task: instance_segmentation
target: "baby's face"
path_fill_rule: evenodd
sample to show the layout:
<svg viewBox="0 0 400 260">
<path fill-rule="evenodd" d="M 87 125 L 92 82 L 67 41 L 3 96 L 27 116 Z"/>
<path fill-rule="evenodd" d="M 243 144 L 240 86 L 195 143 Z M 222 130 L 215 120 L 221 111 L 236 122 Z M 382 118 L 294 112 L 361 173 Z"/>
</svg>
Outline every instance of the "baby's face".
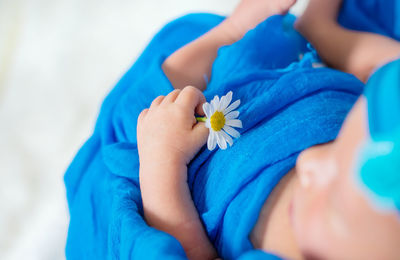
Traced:
<svg viewBox="0 0 400 260">
<path fill-rule="evenodd" d="M 400 220 L 398 212 L 386 213 L 379 212 L 375 209 L 357 183 L 355 165 L 359 149 L 368 136 L 367 127 L 366 102 L 362 97 L 347 117 L 338 137 L 334 142 L 313 147 L 304 151 L 299 157 L 296 166 L 297 175 L 300 181 L 295 191 L 292 206 L 291 218 L 297 240 L 304 255 L 309 258 L 316 259 L 398 259 L 400 252 L 399 242 L 400 238 Z"/>
</svg>

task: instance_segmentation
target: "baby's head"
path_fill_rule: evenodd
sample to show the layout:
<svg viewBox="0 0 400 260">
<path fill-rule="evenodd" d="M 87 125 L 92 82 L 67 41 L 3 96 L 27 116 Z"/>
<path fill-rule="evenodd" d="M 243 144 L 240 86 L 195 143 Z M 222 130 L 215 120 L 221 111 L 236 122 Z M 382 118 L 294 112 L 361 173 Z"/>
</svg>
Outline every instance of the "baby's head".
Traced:
<svg viewBox="0 0 400 260">
<path fill-rule="evenodd" d="M 309 258 L 324 259 L 398 259 L 400 252 L 400 147 L 400 60 L 382 68 L 369 81 L 365 97 L 360 98 L 348 116 L 336 140 L 333 142 L 309 148 L 300 154 L 296 166 L 297 173 L 300 181 L 294 196 L 291 216 L 297 240 L 304 255 Z"/>
</svg>

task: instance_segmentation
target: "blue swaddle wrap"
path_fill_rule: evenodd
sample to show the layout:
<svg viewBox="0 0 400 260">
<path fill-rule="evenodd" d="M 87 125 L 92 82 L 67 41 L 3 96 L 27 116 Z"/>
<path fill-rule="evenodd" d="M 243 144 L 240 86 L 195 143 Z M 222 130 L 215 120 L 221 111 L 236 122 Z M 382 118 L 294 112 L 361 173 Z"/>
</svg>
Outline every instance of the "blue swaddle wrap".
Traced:
<svg viewBox="0 0 400 260">
<path fill-rule="evenodd" d="M 233 45 L 221 48 L 213 68 L 213 77 L 205 94 L 208 100 L 216 94 L 221 95 L 233 89 L 235 99 L 240 98 L 243 104 L 239 109 L 244 126 L 241 138 L 228 150 L 210 152 L 204 147 L 189 165 L 188 182 L 196 206 L 211 240 L 223 258 L 230 259 L 237 258 L 246 251 L 248 258 L 253 254 L 251 244 L 247 237 L 258 216 L 258 212 L 270 192 L 277 183 L 294 165 L 297 154 L 306 147 L 331 140 L 335 137 L 346 114 L 364 86 L 352 76 L 329 69 L 313 69 L 309 60 L 298 63 L 298 54 L 306 50 L 305 43 L 290 25 L 293 19 L 284 20 L 278 16 L 270 19 L 249 33 L 240 41 Z M 211 15 L 190 15 L 167 25 L 155 38 L 139 59 L 117 85 L 104 102 L 93 134 L 75 158 L 65 176 L 71 217 L 66 253 L 68 258 L 157 259 L 177 259 L 186 257 L 182 248 L 172 236 L 147 226 L 142 217 L 142 209 L 138 177 L 138 158 L 136 146 L 136 119 L 141 110 L 147 107 L 156 96 L 170 92 L 172 87 L 161 70 L 162 61 L 172 52 L 217 24 L 223 18 Z M 253 252 L 260 256 L 259 250 Z M 260 63 L 259 57 L 264 57 Z"/>
<path fill-rule="evenodd" d="M 400 40 L 400 0 L 344 0 L 339 18 L 339 22 L 347 28 L 359 31 L 363 31 L 381 34 L 395 39 Z"/>
<path fill-rule="evenodd" d="M 367 85 L 365 95 L 367 99 L 368 109 L 368 115 L 370 138 L 364 146 L 360 153 L 360 173 L 359 178 L 364 189 L 374 202 L 374 203 L 379 210 L 400 211 L 400 59 L 382 67 L 372 76 Z"/>
<path fill-rule="evenodd" d="M 299 62 L 297 56 L 307 50 L 305 41 L 292 29 L 292 18 L 276 16 L 263 23 L 234 45 L 221 48 L 213 68 L 213 75 L 205 94 L 208 101 L 215 95 L 223 95 L 232 89 L 235 99 L 241 98 L 240 117 L 244 125 L 241 136 L 231 148 L 225 151 L 217 150 L 210 152 L 204 146 L 189 165 L 188 182 L 194 201 L 210 239 L 224 259 L 276 259 L 275 256 L 253 249 L 248 236 L 258 217 L 258 213 L 269 194 L 282 177 L 293 167 L 298 153 L 305 148 L 334 139 L 345 116 L 362 90 L 363 84 L 350 75 L 326 68 L 312 69 L 312 57 Z M 136 145 L 136 131 L 137 117 L 141 110 L 149 106 L 155 97 L 169 93 L 173 88 L 161 70 L 162 61 L 176 50 L 204 33 L 222 21 L 223 17 L 206 14 L 198 14 L 183 17 L 169 24 L 157 34 L 138 60 L 119 82 L 104 101 L 93 134 L 80 150 L 70 166 L 65 176 L 68 203 L 71 216 L 66 249 L 67 259 L 186 259 L 183 249 L 177 240 L 171 236 L 148 226 L 143 219 L 138 173 L 139 162 Z"/>
</svg>

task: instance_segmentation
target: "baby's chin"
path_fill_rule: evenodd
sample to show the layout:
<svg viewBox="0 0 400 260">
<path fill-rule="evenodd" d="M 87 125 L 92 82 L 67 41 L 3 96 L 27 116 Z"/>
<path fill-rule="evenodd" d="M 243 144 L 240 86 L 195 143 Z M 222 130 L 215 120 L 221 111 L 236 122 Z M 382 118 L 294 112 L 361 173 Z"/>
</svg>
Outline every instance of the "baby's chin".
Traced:
<svg viewBox="0 0 400 260">
<path fill-rule="evenodd" d="M 318 249 L 316 245 L 311 242 L 308 242 L 304 241 L 304 236 L 301 243 L 300 241 L 300 246 L 299 244 L 301 254 L 304 260 L 324 260 L 330 259 L 332 258 L 327 257 L 327 252 L 323 252 L 323 250 Z"/>
<path fill-rule="evenodd" d="M 297 243 L 303 257 L 303 259 L 309 260 L 320 259 L 335 259 L 330 257 L 329 257 L 332 249 L 334 248 L 333 245 L 329 244 L 330 239 L 328 238 L 329 236 L 326 231 L 326 228 L 322 222 L 321 219 L 316 216 L 307 216 L 303 222 L 302 219 L 298 219 L 294 220 L 294 232 Z"/>
</svg>

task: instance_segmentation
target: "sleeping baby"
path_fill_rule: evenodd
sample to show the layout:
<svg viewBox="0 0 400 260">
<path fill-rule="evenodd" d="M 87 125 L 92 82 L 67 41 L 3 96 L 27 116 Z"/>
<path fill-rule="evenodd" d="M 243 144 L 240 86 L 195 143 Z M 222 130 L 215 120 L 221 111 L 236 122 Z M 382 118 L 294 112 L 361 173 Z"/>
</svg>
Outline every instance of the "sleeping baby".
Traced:
<svg viewBox="0 0 400 260">
<path fill-rule="evenodd" d="M 173 236 L 179 241 L 189 259 L 214 259 L 219 257 L 214 246 L 227 258 L 235 258 L 242 252 L 255 247 L 292 259 L 301 259 L 306 256 L 300 250 L 291 226 L 293 206 L 293 190 L 301 184 L 292 168 L 298 153 L 303 149 L 315 144 L 327 142 L 333 139 L 342 120 L 361 90 L 361 84 L 352 78 L 326 69 L 319 70 L 318 80 L 299 81 L 299 77 L 307 78 L 311 72 L 298 65 L 299 72 L 280 70 L 272 55 L 270 63 L 261 67 L 266 70 L 278 67 L 274 73 L 268 72 L 260 73 L 257 77 L 267 82 L 273 78 L 273 82 L 263 85 L 250 85 L 254 87 L 263 87 L 259 90 L 244 90 L 249 82 L 242 81 L 242 88 L 226 82 L 221 81 L 228 72 L 221 73 L 221 68 L 229 71 L 229 66 L 239 67 L 250 58 L 244 54 L 238 59 L 226 45 L 240 45 L 245 34 L 271 15 L 286 13 L 295 1 L 282 1 L 242 0 L 233 14 L 204 35 L 181 48 L 168 57 L 162 65 L 162 69 L 175 89 L 167 95 L 158 97 L 138 116 L 137 137 L 140 162 L 140 185 L 145 219 L 148 224 Z M 229 134 L 235 137 L 240 135 L 231 126 L 241 127 L 237 120 L 235 124 L 224 123 L 236 119 L 239 113 L 223 112 L 232 100 L 232 92 L 222 98 L 213 100 L 214 111 L 208 111 L 210 106 L 201 90 L 212 88 L 219 82 L 227 90 L 237 87 L 239 97 L 250 102 L 250 96 L 257 100 L 257 95 L 263 95 L 263 104 L 254 103 L 242 110 L 245 123 L 246 140 L 240 140 L 225 155 L 221 155 L 233 142 Z M 306 84 L 308 93 L 323 91 L 317 101 L 307 97 L 304 88 L 296 86 L 286 94 L 304 100 L 298 101 L 285 100 L 283 107 L 265 96 L 274 96 L 278 93 L 284 97 L 287 90 L 281 88 L 288 82 Z M 223 124 L 215 130 L 222 133 L 213 136 L 210 131 L 215 126 L 197 121 L 195 115 L 210 117 L 216 111 L 220 111 L 219 119 Z M 208 187 L 213 187 L 211 194 L 223 202 L 224 213 L 213 211 L 213 203 L 210 198 Z M 274 132 L 255 142 L 251 142 L 251 135 L 262 127 L 265 134 L 271 127 Z M 202 169 L 209 174 L 211 165 L 215 176 L 192 176 L 187 170 L 193 168 Z M 232 178 L 243 178 L 242 186 L 226 188 Z M 272 111 L 258 111 L 252 120 L 249 111 L 266 106 Z M 205 142 L 212 151 L 217 143 L 221 150 L 216 153 L 204 152 Z M 255 169 L 248 165 L 258 159 L 267 162 Z M 230 173 L 245 175 L 245 171 L 258 173 L 247 179 Z M 333 1 L 337 4 L 324 4 L 338 11 L 341 1 Z M 278 156 L 268 155 L 267 147 L 273 147 L 275 154 L 285 154 Z M 224 58 L 239 62 L 232 65 L 224 64 Z M 332 84 L 345 84 L 331 93 Z M 197 181 L 203 186 L 201 192 L 194 190 Z M 251 194 L 255 197 L 262 197 L 256 201 L 240 193 Z M 303 123 L 290 123 L 296 118 L 301 118 Z M 352 114 L 360 113 L 359 104 Z M 230 164 L 226 157 L 239 162 Z M 216 224 L 209 219 L 224 221 Z M 329 130 L 321 133 L 321 126 Z M 269 37 L 275 37 L 273 28 Z M 205 157 L 199 158 L 200 149 Z M 218 158 L 222 166 L 216 167 Z M 243 237 L 238 242 L 237 233 Z M 256 151 L 250 153 L 249 146 Z M 212 214 L 226 214 L 218 217 Z M 207 85 L 212 73 L 212 81 Z M 259 113 L 267 113 L 263 118 Z M 359 78 L 366 79 L 363 73 Z M 321 98 L 325 101 L 321 107 Z M 221 129 L 224 124 L 228 127 Z"/>
<path fill-rule="evenodd" d="M 197 123 L 194 114 L 205 116 L 202 105 L 206 101 L 204 95 L 199 89 L 204 90 L 207 83 L 206 79 L 211 77 L 212 65 L 220 47 L 239 41 L 247 32 L 272 15 L 285 14 L 295 2 L 294 0 L 243 0 L 231 16 L 198 39 L 174 52 L 162 65 L 164 72 L 176 90 L 165 96 L 160 96 L 153 101 L 149 109 L 144 110 L 139 116 L 137 134 L 140 163 L 140 184 L 146 221 L 152 226 L 171 234 L 180 241 L 189 259 L 212 259 L 218 256 L 214 248 L 210 242 L 194 205 L 188 185 L 188 165 L 207 140 L 209 131 L 203 123 Z M 215 136 L 214 147 L 217 142 L 220 147 L 226 146 L 226 140 L 218 140 Z M 183 87 L 191 84 L 197 87 Z"/>
<path fill-rule="evenodd" d="M 168 23 L 152 40 L 141 55 L 104 100 L 93 133 L 77 154 L 64 176 L 70 215 L 66 254 L 68 259 L 213 259 L 313 259 L 398 259 L 399 223 L 396 207 L 400 209 L 398 192 L 395 167 L 390 175 L 390 162 L 398 162 L 397 134 L 389 129 L 399 125 L 399 62 L 383 67 L 368 83 L 368 111 L 364 96 L 359 98 L 365 87 L 363 82 L 379 64 L 386 63 L 400 54 L 399 9 L 397 0 L 359 0 L 345 1 L 340 16 L 349 28 L 362 28 L 372 33 L 346 30 L 336 22 L 342 0 L 309 0 L 310 4 L 300 20 L 287 13 L 294 0 L 242 0 L 229 18 L 211 14 L 190 14 Z M 343 71 L 314 65 L 322 62 L 295 27 L 315 46 L 325 63 Z M 369 144 L 362 161 L 368 162 L 360 166 L 358 152 L 363 143 Z M 392 189 L 374 188 L 377 179 L 385 181 Z M 367 160 L 373 155 L 378 155 L 379 161 Z M 373 116 L 367 121 L 367 113 Z M 383 136 L 386 142 L 378 142 Z"/>
</svg>

